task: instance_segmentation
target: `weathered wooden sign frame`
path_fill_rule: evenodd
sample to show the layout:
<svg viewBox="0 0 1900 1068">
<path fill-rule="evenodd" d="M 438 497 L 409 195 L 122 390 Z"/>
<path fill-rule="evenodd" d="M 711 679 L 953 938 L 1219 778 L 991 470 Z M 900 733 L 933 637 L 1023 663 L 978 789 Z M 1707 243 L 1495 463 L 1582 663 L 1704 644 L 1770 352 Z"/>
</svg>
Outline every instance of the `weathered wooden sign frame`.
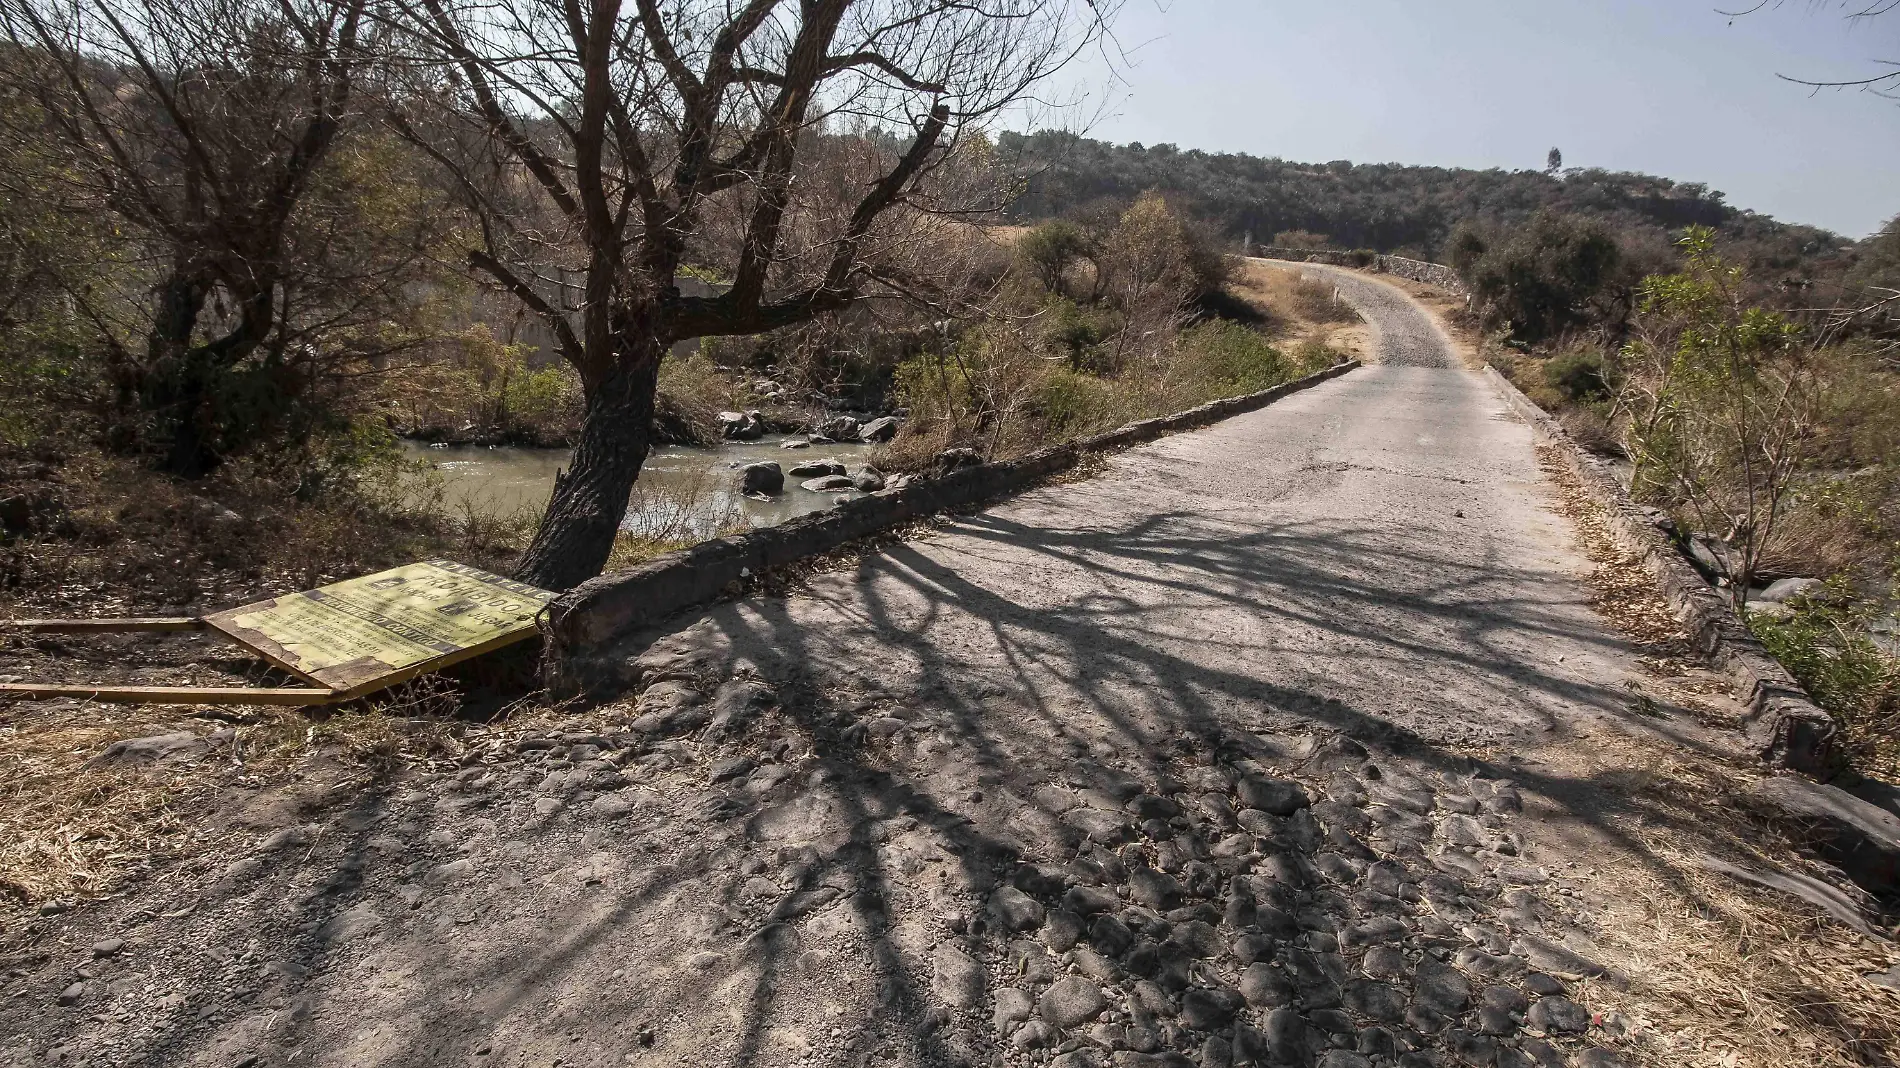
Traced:
<svg viewBox="0 0 1900 1068">
<path fill-rule="evenodd" d="M 311 688 L 179 687 L 18 683 L 0 684 L 0 698 L 78 697 L 119 702 L 320 705 L 352 699 L 526 639 L 534 633 L 536 617 L 557 594 L 447 560 L 430 560 L 222 611 L 203 617 L 14 621 L 14 628 L 43 632 L 84 633 L 210 629 L 242 645 L 275 666 L 312 684 Z"/>
</svg>

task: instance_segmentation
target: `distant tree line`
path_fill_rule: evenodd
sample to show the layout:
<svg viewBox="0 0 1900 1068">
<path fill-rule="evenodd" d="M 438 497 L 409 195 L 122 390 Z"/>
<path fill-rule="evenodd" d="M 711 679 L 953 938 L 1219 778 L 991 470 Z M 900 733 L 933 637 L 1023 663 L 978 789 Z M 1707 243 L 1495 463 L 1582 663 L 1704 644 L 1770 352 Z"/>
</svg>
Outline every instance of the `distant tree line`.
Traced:
<svg viewBox="0 0 1900 1068">
<path fill-rule="evenodd" d="M 1138 143 L 1117 145 L 1056 131 L 1004 135 L 998 139 L 999 155 L 1022 176 L 1021 192 L 1009 210 L 1020 221 L 1086 216 L 1124 207 L 1144 191 L 1157 190 L 1231 239 L 1270 243 L 1277 234 L 1319 235 L 1333 248 L 1369 249 L 1445 261 L 1453 232 L 1463 223 L 1501 229 L 1522 225 L 1540 213 L 1575 216 L 1595 221 L 1625 245 L 1664 252 L 1686 226 L 1707 226 L 1718 234 L 1727 250 L 1756 273 L 1767 273 L 1794 287 L 1837 276 L 1856 260 L 1856 243 L 1820 228 L 1786 223 L 1726 204 L 1723 194 L 1699 183 L 1588 168 L 1511 171 L 1347 162 L 1307 163 Z"/>
</svg>

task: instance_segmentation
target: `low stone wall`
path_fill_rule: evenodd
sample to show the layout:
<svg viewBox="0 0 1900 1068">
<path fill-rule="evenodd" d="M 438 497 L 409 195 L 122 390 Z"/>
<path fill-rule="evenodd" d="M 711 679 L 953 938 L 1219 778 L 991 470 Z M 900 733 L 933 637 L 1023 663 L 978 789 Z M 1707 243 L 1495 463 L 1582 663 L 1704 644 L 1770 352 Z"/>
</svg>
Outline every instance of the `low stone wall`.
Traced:
<svg viewBox="0 0 1900 1068">
<path fill-rule="evenodd" d="M 544 642 L 542 672 L 548 691 L 558 697 L 609 694 L 619 685 L 618 667 L 608 656 L 616 643 L 627 635 L 662 622 L 686 608 L 714 600 L 733 583 L 928 515 L 961 509 L 1021 491 L 1074 466 L 1081 455 L 1124 448 L 1251 411 L 1352 370 L 1359 361 L 1347 361 L 1312 375 L 1252 394 L 1216 401 L 1174 414 L 1141 421 L 1099 435 L 1011 460 L 975 466 L 933 478 L 915 479 L 898 488 L 876 492 L 785 523 L 695 545 L 628 570 L 599 576 L 573 589 L 550 604 L 539 623 Z"/>
<path fill-rule="evenodd" d="M 1749 630 L 1723 594 L 1709 585 L 1679 554 L 1672 543 L 1643 513 L 1605 464 L 1579 447 L 1558 423 L 1492 367 L 1483 368 L 1503 397 L 1546 439 L 1558 446 L 1557 453 L 1607 514 L 1613 535 L 1623 548 L 1641 555 L 1678 618 L 1683 622 L 1698 653 L 1745 687 L 1749 712 L 1744 734 L 1758 755 L 1769 764 L 1825 778 L 1834 771 L 1838 731 L 1835 724 Z"/>
<path fill-rule="evenodd" d="M 1449 266 L 1392 255 L 1324 250 L 1312 250 L 1262 246 L 1256 248 L 1254 254 L 1259 257 L 1297 262 L 1312 262 L 1395 275 L 1434 286 L 1468 299 L 1470 294 L 1455 270 Z"/>
</svg>

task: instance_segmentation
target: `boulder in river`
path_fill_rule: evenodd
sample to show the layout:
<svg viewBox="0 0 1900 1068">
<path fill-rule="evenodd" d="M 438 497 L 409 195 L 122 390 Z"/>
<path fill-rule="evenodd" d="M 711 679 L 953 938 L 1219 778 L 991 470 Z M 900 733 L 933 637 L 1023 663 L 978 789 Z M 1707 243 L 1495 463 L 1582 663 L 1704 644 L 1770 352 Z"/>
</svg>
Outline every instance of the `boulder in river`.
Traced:
<svg viewBox="0 0 1900 1068">
<path fill-rule="evenodd" d="M 846 473 L 844 465 L 836 461 L 814 459 L 801 462 L 790 468 L 789 473 L 794 478 L 814 478 L 832 475 L 842 475 Z"/>
<path fill-rule="evenodd" d="M 727 439 L 745 441 L 756 440 L 764 435 L 766 428 L 762 413 L 756 410 L 744 412 L 721 411 L 717 416 L 722 428 L 722 436 Z"/>
<path fill-rule="evenodd" d="M 847 441 L 857 438 L 859 433 L 859 421 L 850 416 L 840 415 L 821 419 L 814 427 L 815 432 L 832 440 Z"/>
<path fill-rule="evenodd" d="M 1815 597 L 1824 592 L 1825 584 L 1821 579 L 1802 577 L 1778 579 L 1752 596 L 1752 600 L 1771 603 L 1783 603 Z"/>
<path fill-rule="evenodd" d="M 841 474 L 833 474 L 806 480 L 800 484 L 804 489 L 815 492 L 828 492 L 836 490 L 853 488 L 853 481 L 849 476 Z"/>
<path fill-rule="evenodd" d="M 785 476 L 778 463 L 770 461 L 745 464 L 738 471 L 738 487 L 741 494 L 772 496 L 778 495 L 783 491 Z"/>
<path fill-rule="evenodd" d="M 868 493 L 875 492 L 884 488 L 885 484 L 884 476 L 875 468 L 868 465 L 860 466 L 851 476 L 853 484 L 858 490 Z"/>
<path fill-rule="evenodd" d="M 894 437 L 898 428 L 898 421 L 895 417 L 885 416 L 866 423 L 858 431 L 858 439 L 865 442 L 886 442 Z"/>
</svg>

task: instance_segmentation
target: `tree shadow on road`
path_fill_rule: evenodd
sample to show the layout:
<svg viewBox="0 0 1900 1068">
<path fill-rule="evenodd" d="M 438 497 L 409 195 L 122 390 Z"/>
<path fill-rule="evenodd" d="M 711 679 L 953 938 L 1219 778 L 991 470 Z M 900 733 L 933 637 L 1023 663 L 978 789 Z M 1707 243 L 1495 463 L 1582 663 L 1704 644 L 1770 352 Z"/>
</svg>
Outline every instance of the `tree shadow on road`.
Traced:
<svg viewBox="0 0 1900 1068">
<path fill-rule="evenodd" d="M 951 542 L 892 545 L 788 598 L 755 597 L 716 606 L 698 626 L 722 651 L 715 675 L 755 672 L 775 686 L 780 706 L 773 728 L 811 753 L 795 774 L 756 791 L 743 783 L 719 793 L 720 818 L 691 818 L 704 797 L 659 797 L 651 818 L 609 844 L 623 857 L 647 849 L 601 902 L 551 928 L 496 916 L 503 937 L 465 948 L 399 1000 L 403 1024 L 366 1065 L 465 1064 L 477 1049 L 572 1032 L 640 1057 L 636 1034 L 600 1035 L 607 1022 L 686 1012 L 727 1021 L 726 1063 L 751 1067 L 781 1060 L 777 1031 L 813 1027 L 813 989 L 853 985 L 838 1021 L 855 1059 L 885 1052 L 901 1062 L 952 1063 L 979 1055 L 932 998 L 928 940 L 973 941 L 983 921 L 977 909 L 958 934 L 922 895 L 898 841 L 937 842 L 950 892 L 973 906 L 1021 864 L 1064 865 L 1091 847 L 1068 830 L 1038 786 L 1111 792 L 1130 773 L 1153 791 L 1214 758 L 1295 769 L 1321 738 L 1343 735 L 1444 783 L 1501 777 L 1650 867 L 1653 875 L 1692 902 L 1697 891 L 1637 828 L 1696 830 L 1687 811 L 1609 782 L 1474 756 L 1471 740 L 1505 749 L 1513 739 L 1542 739 L 1592 717 L 1721 757 L 1696 731 L 1634 715 L 1619 679 L 1540 669 L 1560 654 L 1598 665 L 1629 655 L 1572 590 L 1555 591 L 1555 578 L 1492 559 L 1476 565 L 1376 531 L 1320 522 L 1243 530 L 1187 515 L 1159 514 L 1129 526 L 1055 529 L 991 513 L 959 521 Z M 691 939 L 670 933 L 695 911 L 714 914 L 724 949 L 704 971 L 675 966 Z M 804 859 L 768 900 L 748 902 L 749 858 L 781 859 L 792 850 Z M 366 878 L 387 864 L 354 841 L 325 858 Z M 315 1016 L 351 1012 L 355 991 L 329 986 L 313 991 Z M 814 969 L 807 952 L 826 938 L 863 956 Z M 598 986 L 611 966 L 628 974 L 593 1005 L 572 1003 L 572 993 Z M 801 805 L 823 814 L 791 836 L 766 829 Z M 761 742 L 702 739 L 702 760 Z M 810 924 L 833 909 L 845 936 L 821 936 Z M 321 925 L 299 938 L 313 957 L 325 952 Z M 396 922 L 391 935 L 427 946 L 430 935 Z"/>
</svg>

